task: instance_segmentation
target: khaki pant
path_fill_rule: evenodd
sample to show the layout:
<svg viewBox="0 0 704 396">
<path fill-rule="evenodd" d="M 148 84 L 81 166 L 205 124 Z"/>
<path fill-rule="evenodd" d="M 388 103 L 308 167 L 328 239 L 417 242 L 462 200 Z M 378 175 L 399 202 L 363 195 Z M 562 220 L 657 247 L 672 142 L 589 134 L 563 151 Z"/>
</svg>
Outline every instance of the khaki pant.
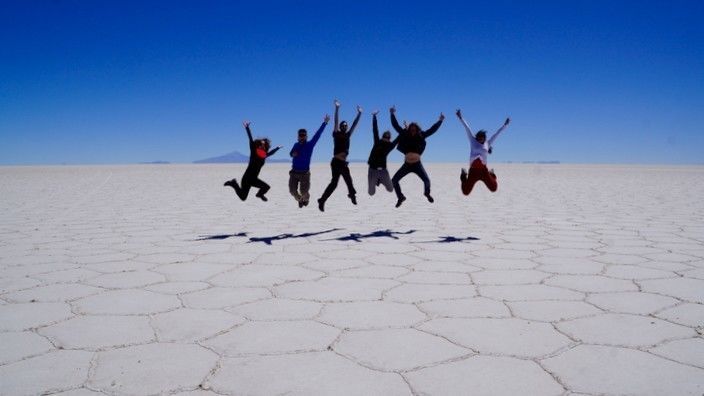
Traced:
<svg viewBox="0 0 704 396">
<path fill-rule="evenodd" d="M 368 191 L 369 195 L 374 195 L 376 191 L 376 186 L 379 184 L 383 185 L 387 191 L 391 192 L 393 191 L 393 187 L 388 170 L 384 168 L 385 169 L 379 169 L 370 167 L 368 171 Z"/>
<path fill-rule="evenodd" d="M 310 198 L 309 189 L 310 191 L 310 172 L 308 171 L 303 172 L 299 171 L 291 170 L 289 173 L 289 190 L 291 194 L 297 201 L 302 202 L 308 202 Z"/>
</svg>

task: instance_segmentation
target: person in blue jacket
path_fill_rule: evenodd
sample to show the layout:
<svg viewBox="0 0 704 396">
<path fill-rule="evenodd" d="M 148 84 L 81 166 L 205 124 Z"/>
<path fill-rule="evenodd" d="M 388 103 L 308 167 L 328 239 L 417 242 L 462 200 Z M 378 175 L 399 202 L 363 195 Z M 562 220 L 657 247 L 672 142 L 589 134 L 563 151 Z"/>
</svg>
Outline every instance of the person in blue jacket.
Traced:
<svg viewBox="0 0 704 396">
<path fill-rule="evenodd" d="M 310 141 L 307 140 L 307 129 L 298 129 L 298 140 L 293 146 L 289 153 L 292 158 L 292 168 L 289 173 L 289 190 L 291 194 L 296 200 L 301 208 L 308 205 L 310 197 L 309 191 L 310 189 L 310 163 L 313 150 L 327 124 L 330 120 L 330 116 L 326 114 L 323 122 Z"/>
</svg>

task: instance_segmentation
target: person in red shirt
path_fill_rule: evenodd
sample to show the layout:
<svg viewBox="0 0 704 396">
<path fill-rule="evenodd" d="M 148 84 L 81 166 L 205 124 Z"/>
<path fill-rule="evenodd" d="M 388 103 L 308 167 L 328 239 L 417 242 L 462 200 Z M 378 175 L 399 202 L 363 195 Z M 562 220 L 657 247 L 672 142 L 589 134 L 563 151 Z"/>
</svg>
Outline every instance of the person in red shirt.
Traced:
<svg viewBox="0 0 704 396">
<path fill-rule="evenodd" d="M 269 151 L 270 145 L 270 141 L 266 138 L 253 140 L 250 128 L 250 122 L 246 121 L 243 124 L 248 135 L 250 150 L 250 157 L 248 166 L 243 175 L 241 185 L 234 178 L 224 183 L 224 186 L 229 186 L 233 188 L 240 199 L 245 202 L 251 188 L 256 186 L 259 190 L 256 196 L 264 201 L 268 200 L 265 195 L 270 188 L 270 186 L 258 177 L 266 158 L 277 152 L 282 147 L 279 146 Z"/>
</svg>

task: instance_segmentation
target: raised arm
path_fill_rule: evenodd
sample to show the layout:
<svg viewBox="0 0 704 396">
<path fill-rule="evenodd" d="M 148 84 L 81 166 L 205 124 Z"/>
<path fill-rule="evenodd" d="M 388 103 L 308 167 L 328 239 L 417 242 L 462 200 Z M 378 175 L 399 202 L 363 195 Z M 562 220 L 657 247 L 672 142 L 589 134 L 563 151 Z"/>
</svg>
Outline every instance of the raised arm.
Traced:
<svg viewBox="0 0 704 396">
<path fill-rule="evenodd" d="M 444 119 L 445 118 L 443 113 L 441 113 L 437 122 L 430 127 L 427 131 L 422 132 L 423 137 L 426 138 L 430 136 L 436 132 L 440 127 Z"/>
<path fill-rule="evenodd" d="M 504 129 L 508 126 L 510 122 L 510 118 L 507 118 L 502 126 L 489 138 L 488 142 L 490 147 L 492 146 L 495 140 Z"/>
<path fill-rule="evenodd" d="M 377 115 L 378 111 L 374 111 L 372 114 L 373 118 L 373 131 L 374 143 L 376 144 L 379 140 L 379 133 L 377 119 Z"/>
<path fill-rule="evenodd" d="M 315 146 L 330 119 L 330 115 L 326 115 L 323 122 L 313 137 L 310 142 L 313 146 Z"/>
<path fill-rule="evenodd" d="M 254 143 L 254 142 L 250 128 L 250 123 L 249 121 L 245 121 L 244 120 L 243 125 L 246 131 L 248 137 L 250 148 L 251 149 L 253 149 Z"/>
<path fill-rule="evenodd" d="M 458 118 L 461 122 L 463 125 L 466 131 L 469 140 L 471 141 L 474 137 L 473 133 L 472 133 L 470 128 L 466 121 L 463 118 L 460 109 L 457 109 L 456 114 Z"/>
<path fill-rule="evenodd" d="M 355 129 L 359 121 L 363 110 L 362 109 L 360 106 L 357 106 L 357 114 L 349 131 L 348 132 L 348 136 L 351 136 Z"/>
<path fill-rule="evenodd" d="M 405 130 L 399 125 L 395 115 L 396 110 L 395 107 L 391 107 L 390 110 L 390 115 L 392 127 L 400 134 L 405 132 Z"/>
<path fill-rule="evenodd" d="M 336 98 L 334 101 L 335 110 L 334 117 L 334 126 L 333 133 L 335 133 L 339 131 L 339 113 L 340 103 Z"/>
</svg>

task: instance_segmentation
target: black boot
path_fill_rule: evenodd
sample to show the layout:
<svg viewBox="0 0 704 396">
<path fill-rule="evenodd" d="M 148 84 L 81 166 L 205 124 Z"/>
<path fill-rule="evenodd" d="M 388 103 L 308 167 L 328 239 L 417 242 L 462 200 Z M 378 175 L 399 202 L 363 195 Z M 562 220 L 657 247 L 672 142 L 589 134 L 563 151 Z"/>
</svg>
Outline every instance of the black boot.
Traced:
<svg viewBox="0 0 704 396">
<path fill-rule="evenodd" d="M 324 212 L 325 208 L 324 210 L 325 201 L 321 199 L 318 199 L 318 207 L 321 212 Z"/>
<path fill-rule="evenodd" d="M 405 197 L 400 197 L 397 202 L 395 206 L 397 208 L 399 208 L 406 199 Z"/>
</svg>

